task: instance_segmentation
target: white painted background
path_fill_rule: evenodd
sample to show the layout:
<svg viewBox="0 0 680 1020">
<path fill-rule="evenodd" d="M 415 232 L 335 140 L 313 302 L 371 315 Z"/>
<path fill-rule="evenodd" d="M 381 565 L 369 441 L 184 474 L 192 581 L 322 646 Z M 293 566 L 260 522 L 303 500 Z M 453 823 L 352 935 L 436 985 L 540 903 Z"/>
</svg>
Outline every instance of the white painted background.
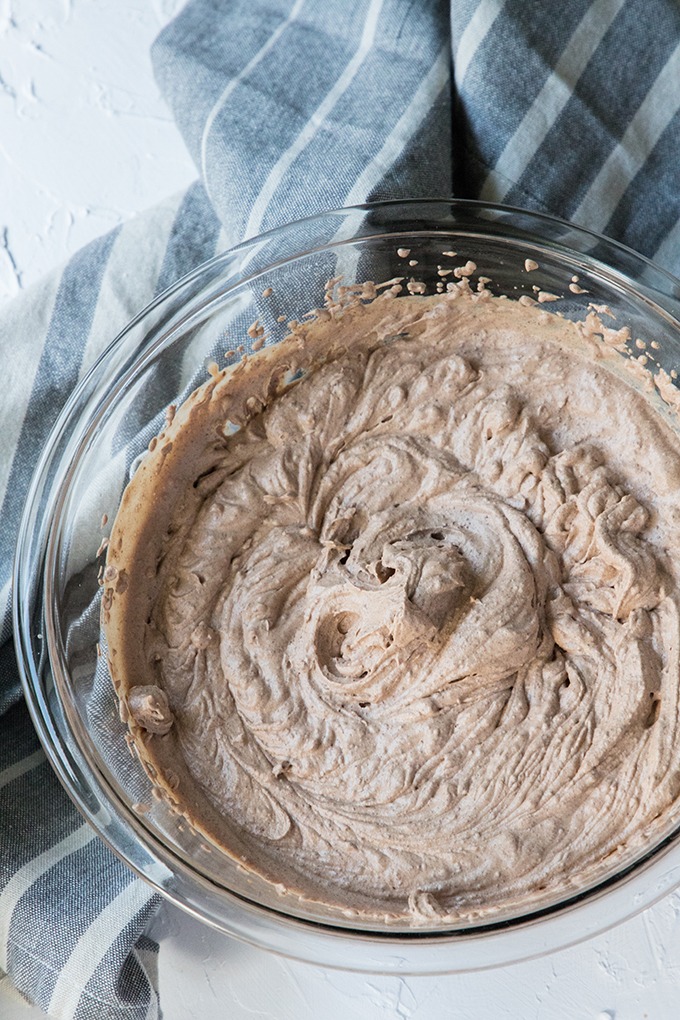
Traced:
<svg viewBox="0 0 680 1020">
<path fill-rule="evenodd" d="M 7 301 L 96 235 L 186 186 L 196 175 L 180 137 L 153 81 L 147 49 L 159 29 L 181 5 L 180 0 L 0 0 L 0 302 Z M 153 929 L 160 942 L 160 996 L 166 1020 L 474 1020 L 675 1020 L 680 1016 L 680 894 L 675 894 L 640 916 L 597 938 L 541 960 L 478 974 L 433 978 L 391 978 L 350 975 L 286 961 L 222 937 L 172 908 L 164 907 Z M 18 1004 L 0 980 L 0 1020 L 32 1020 L 43 1015 Z"/>
</svg>

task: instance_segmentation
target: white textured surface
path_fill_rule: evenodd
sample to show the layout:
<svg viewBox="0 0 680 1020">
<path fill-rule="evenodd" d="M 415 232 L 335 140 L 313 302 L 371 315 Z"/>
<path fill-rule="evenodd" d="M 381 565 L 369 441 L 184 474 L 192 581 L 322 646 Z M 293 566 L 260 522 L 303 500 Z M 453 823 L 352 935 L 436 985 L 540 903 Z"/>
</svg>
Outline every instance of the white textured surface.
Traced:
<svg viewBox="0 0 680 1020">
<path fill-rule="evenodd" d="M 153 80 L 148 50 L 161 25 L 182 5 L 180 0 L 0 0 L 0 299 L 10 297 L 93 238 L 165 196 L 186 186 L 197 175 Z"/>
<path fill-rule="evenodd" d="M 177 0 L 0 0 L 0 300 L 11 297 L 100 233 L 192 181 L 196 174 L 153 81 L 147 49 L 159 28 L 182 4 Z M 367 977 L 326 970 L 281 959 L 222 937 L 170 907 L 164 907 L 154 929 L 161 942 L 160 969 L 161 997 L 166 1020 L 416 1020 L 673 1020 L 680 1015 L 680 895 L 675 894 L 640 916 L 587 943 L 532 962 L 477 974 L 435 978 Z M 0 980 L 0 1017 L 4 1020 L 27 1020 L 43 1015 L 19 1005 Z"/>
</svg>

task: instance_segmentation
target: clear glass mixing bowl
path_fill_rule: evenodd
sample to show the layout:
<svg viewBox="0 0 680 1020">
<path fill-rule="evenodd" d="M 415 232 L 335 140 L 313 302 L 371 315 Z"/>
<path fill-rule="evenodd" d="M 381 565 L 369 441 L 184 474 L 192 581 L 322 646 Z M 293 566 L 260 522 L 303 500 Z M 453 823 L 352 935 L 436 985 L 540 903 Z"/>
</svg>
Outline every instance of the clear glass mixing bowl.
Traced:
<svg viewBox="0 0 680 1020">
<path fill-rule="evenodd" d="M 458 253 L 448 267 L 472 260 L 495 293 L 535 296 L 534 287 L 564 296 L 557 307 L 566 317 L 584 317 L 589 301 L 609 306 L 619 325 L 630 325 L 633 337 L 660 344 L 654 355 L 669 372 L 680 360 L 680 282 L 629 249 L 554 218 L 475 202 L 434 200 L 382 203 L 323 214 L 274 230 L 211 260 L 170 288 L 137 316 L 111 344 L 69 400 L 51 434 L 36 471 L 20 530 L 14 576 L 14 608 L 17 651 L 27 700 L 47 756 L 71 797 L 105 842 L 133 869 L 170 900 L 225 932 L 279 952 L 326 965 L 373 971 L 423 973 L 464 971 L 524 959 L 583 939 L 646 907 L 680 883 L 680 810 L 644 855 L 603 876 L 596 886 L 532 912 L 458 930 L 362 930 L 329 908 L 300 906 L 182 825 L 164 803 L 154 799 L 140 763 L 128 753 L 116 699 L 98 654 L 101 515 L 113 516 L 131 469 L 163 422 L 164 412 L 206 378 L 206 365 L 241 344 L 252 354 L 246 328 L 258 317 L 272 344 L 285 336 L 288 321 L 323 303 L 325 281 L 341 274 L 345 282 L 413 275 L 434 292 L 446 250 Z M 528 274 L 523 263 L 529 257 L 540 267 Z M 574 276 L 586 294 L 568 289 Z"/>
</svg>

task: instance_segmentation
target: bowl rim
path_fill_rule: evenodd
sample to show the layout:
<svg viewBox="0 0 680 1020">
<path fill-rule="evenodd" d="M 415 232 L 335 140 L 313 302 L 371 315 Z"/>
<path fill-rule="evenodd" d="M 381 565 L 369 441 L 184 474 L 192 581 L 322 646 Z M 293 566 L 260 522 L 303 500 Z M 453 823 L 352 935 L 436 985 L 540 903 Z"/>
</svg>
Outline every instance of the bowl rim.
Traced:
<svg viewBox="0 0 680 1020">
<path fill-rule="evenodd" d="M 659 899 L 680 883 L 680 864 L 669 872 L 664 858 L 679 834 L 675 831 L 622 872 L 556 904 L 513 921 L 458 931 L 398 933 L 355 932 L 281 913 L 251 901 L 227 889 L 220 890 L 238 911 L 259 915 L 259 924 L 245 923 L 242 918 L 232 917 L 227 928 L 168 887 L 167 878 L 130 860 L 91 811 L 68 764 L 40 685 L 36 684 L 32 650 L 26 626 L 27 591 L 37 578 L 27 577 L 22 563 L 35 519 L 36 501 L 54 450 L 55 438 L 63 432 L 80 397 L 95 378 L 112 350 L 153 312 L 189 285 L 205 278 L 212 271 L 226 268 L 259 245 L 286 234 L 295 226 L 327 223 L 330 218 L 396 208 L 433 210 L 443 206 L 477 213 L 488 211 L 573 231 L 651 268 L 679 298 L 680 279 L 624 244 L 549 214 L 507 205 L 466 199 L 429 198 L 425 199 L 391 199 L 317 213 L 274 228 L 219 253 L 189 272 L 156 296 L 116 335 L 85 375 L 59 413 L 34 472 L 19 528 L 12 578 L 13 623 L 20 674 L 30 714 L 51 765 L 73 802 L 105 842 L 131 869 L 170 900 L 212 926 L 280 953 L 343 968 L 376 971 L 375 953 L 382 947 L 379 968 L 407 973 L 435 973 L 480 969 L 534 956 L 569 945 L 616 924 Z M 611 903 L 623 890 L 628 907 L 621 902 L 615 917 L 598 919 L 591 909 L 606 895 Z M 337 246 L 364 239 L 419 234 L 397 224 L 392 230 L 345 238 Z M 579 915 L 576 928 L 567 923 L 558 937 L 550 938 L 545 926 L 547 921 L 564 919 L 570 910 Z M 647 879 L 642 905 L 632 902 L 629 885 L 632 872 Z M 289 930 L 307 946 L 302 953 L 294 950 L 271 930 L 273 925 Z M 447 954 L 453 944 L 459 946 L 468 944 L 459 968 L 433 950 L 436 946 Z M 439 229 L 433 228 L 422 233 L 444 235 L 455 232 L 455 223 Z M 54 491 L 49 511 L 48 545 L 54 526 Z M 407 944 L 419 959 L 403 960 L 398 954 Z M 543 937 L 540 949 L 535 948 L 537 925 Z M 339 945 L 356 947 L 359 952 L 342 952 Z M 320 946 L 308 947 L 310 931 Z M 512 934 L 514 949 L 507 949 L 507 936 Z M 309 251 L 329 249 L 329 242 Z M 282 259 L 281 264 L 294 260 L 295 255 Z M 194 870 L 192 877 L 208 881 Z M 235 287 L 248 280 L 239 278 Z"/>
</svg>

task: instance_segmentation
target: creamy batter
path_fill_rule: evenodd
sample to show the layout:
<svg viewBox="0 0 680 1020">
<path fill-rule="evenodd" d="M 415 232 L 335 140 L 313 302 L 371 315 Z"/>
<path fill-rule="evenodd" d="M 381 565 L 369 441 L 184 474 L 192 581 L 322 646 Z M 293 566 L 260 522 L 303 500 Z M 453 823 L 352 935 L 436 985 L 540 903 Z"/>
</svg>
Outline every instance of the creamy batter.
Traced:
<svg viewBox="0 0 680 1020">
<path fill-rule="evenodd" d="M 440 297 L 384 295 L 300 327 L 294 338 L 208 380 L 177 413 L 129 484 L 111 538 L 102 602 L 112 675 L 140 757 L 165 797 L 200 830 L 252 870 L 309 898 L 375 918 L 402 918 L 415 925 L 443 925 L 522 912 L 580 890 L 652 842 L 673 815 L 680 795 L 678 574 L 680 455 L 677 436 L 652 398 L 628 381 L 596 318 L 578 326 L 537 307 L 472 292 L 465 281 Z M 285 385 L 298 368 L 305 377 Z"/>
</svg>

